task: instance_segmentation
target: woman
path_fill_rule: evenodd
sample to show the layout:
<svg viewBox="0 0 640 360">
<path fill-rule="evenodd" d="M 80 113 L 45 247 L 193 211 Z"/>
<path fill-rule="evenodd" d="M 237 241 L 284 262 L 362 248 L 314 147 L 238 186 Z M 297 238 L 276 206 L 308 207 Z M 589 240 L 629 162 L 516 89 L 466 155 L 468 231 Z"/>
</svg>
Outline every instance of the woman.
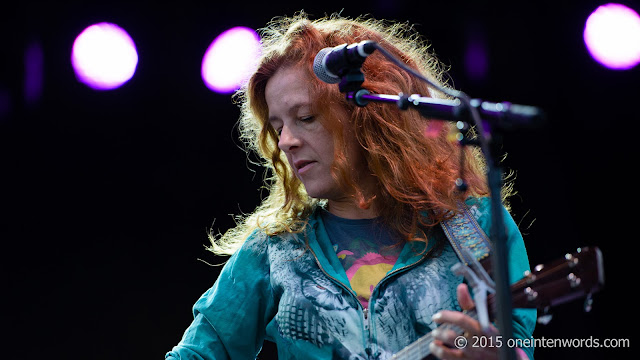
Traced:
<svg viewBox="0 0 640 360">
<path fill-rule="evenodd" d="M 465 209 L 486 232 L 490 226 L 488 192 L 481 158 L 475 149 L 462 149 L 449 139 L 450 125 L 426 120 L 414 111 L 403 111 L 386 104 L 371 104 L 361 108 L 348 103 L 335 85 L 322 84 L 313 74 L 313 58 L 323 48 L 370 39 L 441 85 L 443 74 L 436 60 L 407 26 L 366 19 L 349 20 L 336 15 L 311 22 L 303 12 L 293 17 L 274 20 L 263 32 L 263 53 L 259 66 L 240 95 L 242 114 L 240 121 L 241 136 L 248 149 L 257 153 L 272 176 L 265 181 L 270 194 L 253 213 L 239 220 L 239 225 L 220 236 L 212 236 L 211 250 L 217 254 L 233 254 L 215 283 L 194 305 L 194 320 L 178 345 L 166 355 L 168 359 L 234 359 L 256 358 L 265 339 L 277 343 L 279 359 L 387 359 L 442 323 L 456 324 L 469 335 L 482 336 L 478 322 L 460 311 L 474 306 L 463 279 L 449 270 L 459 260 L 442 227 Z M 364 89 L 381 94 L 414 93 L 434 97 L 444 96 L 391 63 L 378 53 L 369 56 L 362 67 L 365 76 Z M 453 340 L 459 334 L 439 329 L 429 351 L 441 358 L 497 358 L 497 348 L 455 348 Z M 516 281 L 529 266 L 522 237 L 505 208 L 511 282 Z M 530 338 L 535 324 L 535 311 L 514 310 L 514 337 Z M 463 193 L 453 185 L 463 163 L 467 189 Z M 518 353 L 532 358 L 532 348 Z"/>
</svg>

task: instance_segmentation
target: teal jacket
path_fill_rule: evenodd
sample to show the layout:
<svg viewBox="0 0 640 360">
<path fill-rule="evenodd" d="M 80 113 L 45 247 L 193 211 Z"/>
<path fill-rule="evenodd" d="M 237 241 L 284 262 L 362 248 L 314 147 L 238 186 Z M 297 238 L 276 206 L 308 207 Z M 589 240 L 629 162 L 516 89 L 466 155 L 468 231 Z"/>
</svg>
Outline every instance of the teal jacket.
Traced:
<svg viewBox="0 0 640 360">
<path fill-rule="evenodd" d="M 194 319 L 179 344 L 166 354 L 166 359 L 254 359 L 260 351 L 264 340 L 276 342 L 279 359 L 387 359 L 437 326 L 430 317 L 440 310 L 461 310 L 456 298 L 456 287 L 464 280 L 450 271 L 451 266 L 459 261 L 456 253 L 445 239 L 443 230 L 434 232 L 447 244 L 438 257 L 424 258 L 424 242 L 408 242 L 404 247 L 394 267 L 373 290 L 367 310 L 360 305 L 326 233 L 320 216 L 313 214 L 304 233 L 269 236 L 256 231 L 231 258 L 222 270 L 216 282 L 195 304 L 193 309 Z M 510 282 L 516 282 L 530 266 L 522 237 L 512 217 L 504 210 L 508 242 Z M 530 339 L 535 326 L 536 310 L 515 309 L 513 315 L 513 333 L 515 338 Z M 488 198 L 467 200 L 468 207 L 482 229 L 488 234 L 491 222 Z M 524 348 L 529 357 L 533 359 L 533 348 Z"/>
</svg>

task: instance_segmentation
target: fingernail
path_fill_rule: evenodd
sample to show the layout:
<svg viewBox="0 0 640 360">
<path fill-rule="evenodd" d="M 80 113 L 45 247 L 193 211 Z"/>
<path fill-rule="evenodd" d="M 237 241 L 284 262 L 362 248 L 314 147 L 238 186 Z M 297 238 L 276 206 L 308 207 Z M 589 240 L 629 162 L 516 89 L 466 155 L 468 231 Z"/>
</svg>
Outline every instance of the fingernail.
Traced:
<svg viewBox="0 0 640 360">
<path fill-rule="evenodd" d="M 432 317 L 432 320 L 437 322 L 438 321 L 442 318 L 442 314 L 439 312 L 435 313 Z"/>
<path fill-rule="evenodd" d="M 429 349 L 431 353 L 432 354 L 439 358 L 442 357 L 442 349 L 437 346 L 436 346 L 433 342 L 429 344 Z"/>
</svg>

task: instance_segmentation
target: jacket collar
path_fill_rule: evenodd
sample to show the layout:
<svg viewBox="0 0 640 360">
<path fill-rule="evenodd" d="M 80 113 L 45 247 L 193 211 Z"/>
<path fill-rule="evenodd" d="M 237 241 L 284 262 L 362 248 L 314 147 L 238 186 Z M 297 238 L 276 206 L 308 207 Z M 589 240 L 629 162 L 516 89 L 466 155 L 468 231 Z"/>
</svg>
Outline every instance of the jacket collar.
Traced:
<svg viewBox="0 0 640 360">
<path fill-rule="evenodd" d="M 308 227 L 304 234 L 309 246 L 315 255 L 316 260 L 323 270 L 330 276 L 338 280 L 351 289 L 349 280 L 343 267 L 334 250 L 325 228 L 324 222 L 319 214 L 319 208 L 310 216 Z M 419 241 L 410 241 L 405 244 L 396 263 L 391 271 L 414 265 L 424 259 L 426 253 L 433 246 L 433 242 L 426 243 Z"/>
</svg>

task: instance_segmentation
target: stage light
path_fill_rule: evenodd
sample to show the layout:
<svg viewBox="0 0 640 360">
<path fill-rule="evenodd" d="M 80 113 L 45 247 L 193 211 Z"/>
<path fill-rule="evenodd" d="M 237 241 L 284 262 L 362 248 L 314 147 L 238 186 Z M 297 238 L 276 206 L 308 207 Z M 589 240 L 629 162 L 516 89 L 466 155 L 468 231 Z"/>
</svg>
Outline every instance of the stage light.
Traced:
<svg viewBox="0 0 640 360">
<path fill-rule="evenodd" d="M 201 74 L 203 80 L 207 87 L 213 91 L 220 93 L 230 93 L 240 88 L 243 82 L 247 80 L 257 64 L 257 60 L 260 55 L 260 39 L 258 35 L 254 30 L 244 27 L 234 27 L 222 33 L 214 39 L 206 51 L 202 61 Z"/>
<path fill-rule="evenodd" d="M 23 88 L 25 103 L 32 105 L 36 104 L 41 98 L 43 89 L 44 67 L 44 56 L 42 46 L 39 42 L 34 41 L 25 48 L 24 59 L 25 76 Z"/>
<path fill-rule="evenodd" d="M 599 7 L 587 18 L 584 31 L 584 41 L 589 52 L 594 59 L 608 68 L 620 70 L 634 68 L 640 61 L 640 17 L 637 12 L 621 4 L 610 3 Z"/>
<path fill-rule="evenodd" d="M 471 79 L 479 81 L 485 79 L 487 75 L 489 66 L 487 50 L 484 42 L 478 39 L 473 39 L 466 47 L 464 57 L 464 63 L 467 76 Z"/>
<path fill-rule="evenodd" d="M 131 79 L 137 68 L 138 56 L 134 42 L 125 30 L 114 24 L 104 22 L 89 26 L 77 37 L 73 45 L 71 62 L 78 80 L 90 87 L 97 90 L 108 90 L 118 88 Z"/>
</svg>

